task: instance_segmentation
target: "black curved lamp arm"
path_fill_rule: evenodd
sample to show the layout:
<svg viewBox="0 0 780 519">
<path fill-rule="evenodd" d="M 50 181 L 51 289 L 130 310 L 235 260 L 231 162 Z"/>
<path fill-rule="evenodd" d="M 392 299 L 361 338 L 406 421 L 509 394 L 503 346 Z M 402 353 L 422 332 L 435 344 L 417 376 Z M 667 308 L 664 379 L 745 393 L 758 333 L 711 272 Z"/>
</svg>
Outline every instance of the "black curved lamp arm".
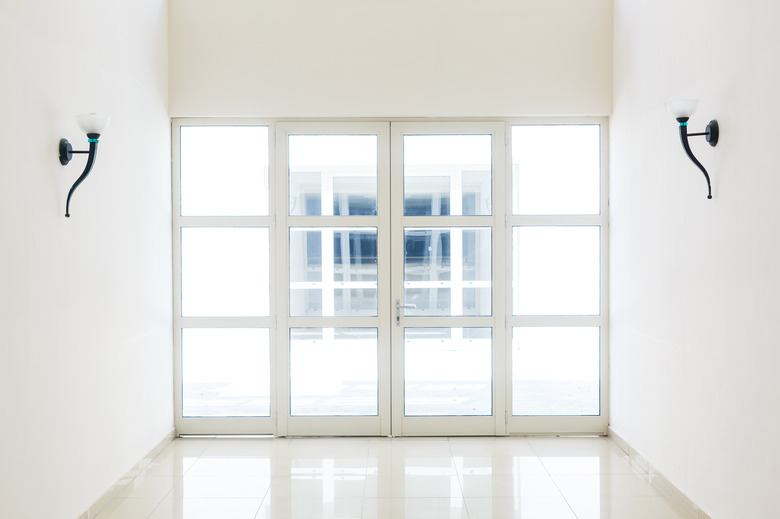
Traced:
<svg viewBox="0 0 780 519">
<path fill-rule="evenodd" d="M 689 145 L 687 127 L 687 121 L 679 121 L 680 123 L 680 137 L 684 150 L 693 163 L 702 171 L 706 179 L 708 187 L 708 199 L 712 199 L 710 178 L 708 173 L 704 167 L 693 154 Z"/>
<path fill-rule="evenodd" d="M 65 217 L 70 217 L 69 210 L 69 205 L 73 194 L 77 187 L 84 181 L 91 171 L 95 162 L 99 134 L 88 134 L 89 140 L 89 153 L 84 172 L 79 176 L 70 189 L 67 197 L 66 206 L 66 212 Z"/>
</svg>

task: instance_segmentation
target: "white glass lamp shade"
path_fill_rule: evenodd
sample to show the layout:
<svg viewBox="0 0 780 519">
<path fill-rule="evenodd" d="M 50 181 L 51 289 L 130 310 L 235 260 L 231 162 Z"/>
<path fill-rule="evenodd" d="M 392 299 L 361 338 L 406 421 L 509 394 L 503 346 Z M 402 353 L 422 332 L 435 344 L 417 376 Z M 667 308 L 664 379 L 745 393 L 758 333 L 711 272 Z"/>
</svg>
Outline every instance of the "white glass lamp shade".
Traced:
<svg viewBox="0 0 780 519">
<path fill-rule="evenodd" d="M 689 118 L 695 113 L 698 107 L 698 100 L 692 99 L 682 99 L 680 100 L 674 100 L 668 101 L 665 105 L 668 111 L 676 118 Z"/>
<path fill-rule="evenodd" d="M 81 129 L 87 134 L 103 134 L 106 129 L 107 129 L 110 122 L 110 116 L 102 114 L 91 113 L 89 114 L 77 115 L 77 121 Z"/>
</svg>

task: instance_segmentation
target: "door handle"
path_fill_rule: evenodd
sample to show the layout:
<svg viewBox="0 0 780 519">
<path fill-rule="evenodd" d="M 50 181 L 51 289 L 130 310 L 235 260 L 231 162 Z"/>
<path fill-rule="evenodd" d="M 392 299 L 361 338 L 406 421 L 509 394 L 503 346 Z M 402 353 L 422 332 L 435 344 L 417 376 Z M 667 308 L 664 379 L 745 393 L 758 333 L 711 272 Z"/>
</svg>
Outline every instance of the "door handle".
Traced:
<svg viewBox="0 0 780 519">
<path fill-rule="evenodd" d="M 400 326 L 400 323 L 401 309 L 415 309 L 417 308 L 415 304 L 403 304 L 403 306 L 398 298 L 396 301 L 396 326 Z"/>
</svg>

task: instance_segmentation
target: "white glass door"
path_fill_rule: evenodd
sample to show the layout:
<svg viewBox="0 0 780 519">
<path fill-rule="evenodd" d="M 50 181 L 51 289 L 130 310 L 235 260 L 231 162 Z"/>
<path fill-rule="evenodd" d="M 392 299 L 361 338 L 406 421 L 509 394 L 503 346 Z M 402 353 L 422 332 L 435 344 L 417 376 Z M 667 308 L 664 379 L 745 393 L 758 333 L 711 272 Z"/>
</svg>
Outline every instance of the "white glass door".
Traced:
<svg viewBox="0 0 780 519">
<path fill-rule="evenodd" d="M 604 120 L 579 118 L 449 122 L 290 121 L 182 119 L 173 124 L 174 364 L 176 427 L 178 434 L 379 435 L 494 435 L 536 433 L 605 433 L 607 425 L 607 242 L 606 129 Z"/>
<path fill-rule="evenodd" d="M 277 150 L 281 160 L 277 176 L 286 179 L 285 209 L 280 216 L 283 231 L 277 243 L 280 263 L 288 267 L 277 275 L 287 281 L 287 289 L 279 294 L 279 307 L 285 309 L 282 321 L 277 369 L 280 374 L 278 392 L 285 412 L 280 414 L 279 435 L 390 435 L 390 369 L 389 314 L 386 302 L 389 298 L 389 123 L 283 123 L 277 127 Z"/>
<path fill-rule="evenodd" d="M 493 274 L 503 272 L 503 198 L 495 194 L 503 192 L 502 172 L 504 165 L 504 125 L 495 123 L 393 123 L 392 128 L 392 274 L 394 322 L 393 329 L 393 435 L 484 435 L 503 434 L 504 428 L 504 338 L 502 289 L 496 290 Z"/>
</svg>

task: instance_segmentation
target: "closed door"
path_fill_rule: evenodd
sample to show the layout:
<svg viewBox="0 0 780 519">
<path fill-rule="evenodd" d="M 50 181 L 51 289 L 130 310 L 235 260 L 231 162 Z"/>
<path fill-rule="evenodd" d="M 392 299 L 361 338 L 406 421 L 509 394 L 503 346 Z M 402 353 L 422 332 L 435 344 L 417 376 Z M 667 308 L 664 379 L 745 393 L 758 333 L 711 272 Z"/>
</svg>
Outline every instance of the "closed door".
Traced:
<svg viewBox="0 0 780 519">
<path fill-rule="evenodd" d="M 504 430 L 504 393 L 503 302 L 495 288 L 494 274 L 504 271 L 502 241 L 496 230 L 497 221 L 503 226 L 503 205 L 500 193 L 504 192 L 501 175 L 493 174 L 504 169 L 504 125 L 493 123 L 449 124 L 393 123 L 391 256 L 393 324 L 393 433 L 400 435 L 502 434 Z"/>
<path fill-rule="evenodd" d="M 174 125 L 174 254 L 176 425 L 180 434 L 373 435 L 500 435 L 519 432 L 604 432 L 604 261 L 601 148 L 596 138 L 596 200 L 592 215 L 562 214 L 556 206 L 546 214 L 532 206 L 546 196 L 565 204 L 536 185 L 524 185 L 534 169 L 552 175 L 538 164 L 550 162 L 549 154 L 526 164 L 517 158 L 543 149 L 537 144 L 518 146 L 545 137 L 548 125 L 495 122 L 305 122 L 180 120 Z M 577 140 L 603 130 L 599 124 L 570 125 Z M 553 292 L 562 278 L 567 287 Z"/>
</svg>

